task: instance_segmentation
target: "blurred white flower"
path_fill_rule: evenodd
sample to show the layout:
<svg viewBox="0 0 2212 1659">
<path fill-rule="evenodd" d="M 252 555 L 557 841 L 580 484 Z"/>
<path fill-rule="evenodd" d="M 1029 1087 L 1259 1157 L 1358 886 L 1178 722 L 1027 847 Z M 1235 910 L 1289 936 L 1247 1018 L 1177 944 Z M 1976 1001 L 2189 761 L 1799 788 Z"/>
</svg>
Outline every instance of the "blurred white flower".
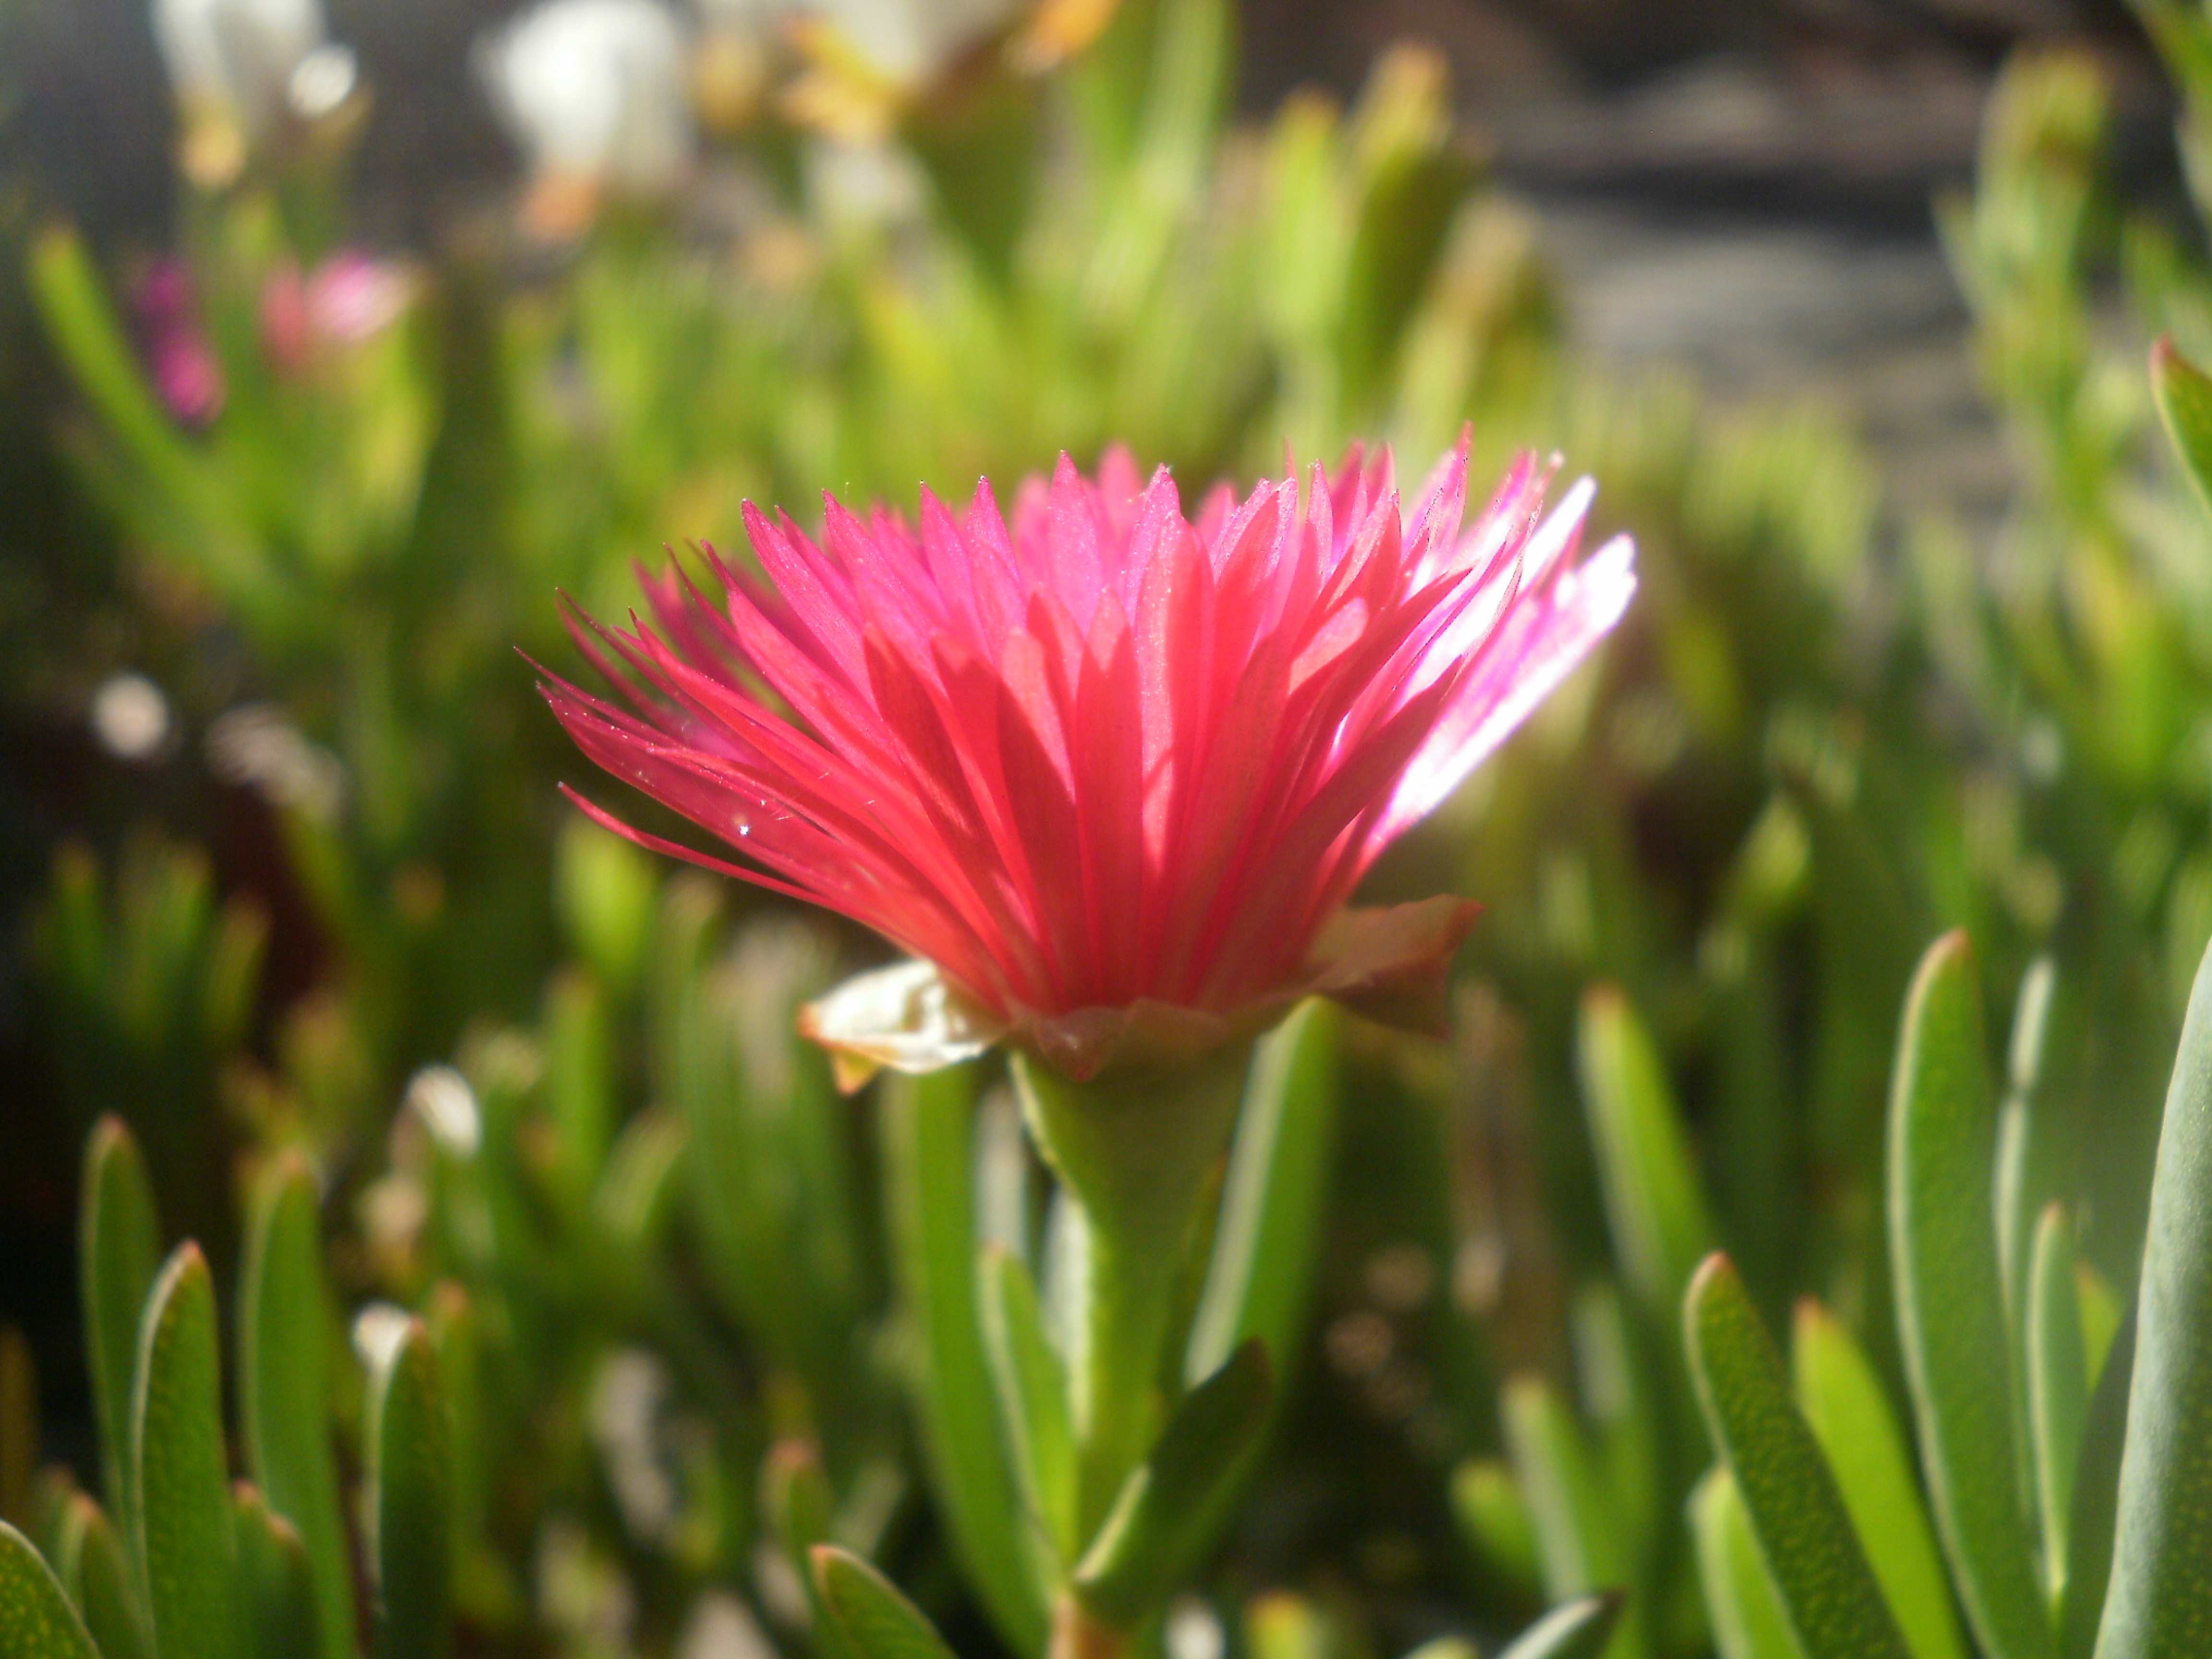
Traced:
<svg viewBox="0 0 2212 1659">
<path fill-rule="evenodd" d="M 1195 1595 L 1179 1596 L 1170 1608 L 1163 1632 L 1163 1643 L 1170 1659 L 1223 1659 L 1227 1646 L 1226 1634 L 1219 1617 L 1207 1603 Z"/>
<path fill-rule="evenodd" d="M 431 1065 L 418 1071 L 407 1085 L 402 1105 L 416 1114 L 441 1147 L 454 1157 L 465 1159 L 473 1157 L 482 1146 L 482 1121 L 474 1091 L 459 1071 L 447 1065 Z"/>
<path fill-rule="evenodd" d="M 220 116 L 235 125 L 248 143 L 270 131 L 289 110 L 295 76 L 326 43 L 327 32 L 320 0 L 153 0 L 153 28 L 173 86 L 189 116 Z"/>
<path fill-rule="evenodd" d="M 390 1363 L 414 1323 L 413 1316 L 404 1309 L 387 1302 L 372 1302 L 357 1313 L 351 1328 L 351 1342 L 356 1355 L 368 1370 L 375 1370 Z"/>
<path fill-rule="evenodd" d="M 289 79 L 286 99 L 293 113 L 303 120 L 315 121 L 336 112 L 351 95 L 359 82 L 359 61 L 350 47 L 332 42 L 319 47 L 301 59 Z"/>
<path fill-rule="evenodd" d="M 836 28 L 850 49 L 890 81 L 910 84 L 929 80 L 987 35 L 1012 21 L 1023 9 L 1020 0 L 811 0 L 802 8 Z"/>
<path fill-rule="evenodd" d="M 347 787 L 346 774 L 337 757 L 303 736 L 276 703 L 261 702 L 238 706 L 219 717 L 209 729 L 204 745 L 211 768 L 222 781 L 257 790 L 276 805 L 299 811 L 322 823 L 333 820 L 343 804 Z"/>
<path fill-rule="evenodd" d="M 94 732 L 103 746 L 118 758 L 135 762 L 149 758 L 163 745 L 171 727 L 168 703 L 158 685 L 143 675 L 127 672 L 111 676 L 96 689 L 88 711 Z"/>
<path fill-rule="evenodd" d="M 711 1590 L 700 1597 L 676 1645 L 677 1659 L 776 1659 L 776 1650 L 745 1606 L 728 1592 Z"/>
<path fill-rule="evenodd" d="M 504 122 L 540 178 L 623 195 L 649 197 L 664 194 L 681 182 L 694 153 L 695 135 L 685 82 L 686 28 L 676 12 L 659 0 L 546 0 L 480 42 L 478 70 Z"/>
</svg>

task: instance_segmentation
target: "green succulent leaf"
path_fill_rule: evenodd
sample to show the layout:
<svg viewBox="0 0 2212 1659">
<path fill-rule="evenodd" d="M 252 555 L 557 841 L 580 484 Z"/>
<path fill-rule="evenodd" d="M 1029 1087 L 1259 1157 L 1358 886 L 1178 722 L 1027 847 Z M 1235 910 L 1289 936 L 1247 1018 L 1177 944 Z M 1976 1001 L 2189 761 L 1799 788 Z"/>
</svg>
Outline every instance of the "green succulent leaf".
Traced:
<svg viewBox="0 0 2212 1659">
<path fill-rule="evenodd" d="M 1724 1466 L 1711 1470 L 1692 1493 L 1689 1513 L 1703 1589 L 1720 1659 L 1801 1659 L 1802 1653 L 1754 1539 L 1733 1478 Z"/>
<path fill-rule="evenodd" d="M 892 1255 L 904 1315 L 911 1322 L 916 1357 L 909 1376 L 918 1409 L 922 1443 L 957 1554 L 1003 1632 L 1020 1650 L 1041 1648 L 1047 1632 L 1048 1612 L 1030 1568 L 1019 1490 L 998 1429 L 996 1396 L 982 1332 L 975 1273 L 977 1235 L 971 1178 L 974 1076 L 969 1068 L 955 1067 L 920 1077 L 889 1076 L 879 1108 Z"/>
<path fill-rule="evenodd" d="M 2209 956 L 2192 991 L 2165 1108 L 2138 1300 L 2133 1370 L 2109 1590 L 2095 1652 L 2098 1659 L 2183 1659 L 2212 1652 L 2212 956 Z M 2188 382 L 2192 431 L 2204 417 L 2202 376 Z M 2173 420 L 2174 392 L 2161 398 Z"/>
<path fill-rule="evenodd" d="M 1717 1254 L 1697 1273 L 1686 1302 L 1686 1332 L 1698 1394 L 1750 1519 L 1759 1549 L 1805 1659 L 1911 1659 L 1832 1475 L 1809 1426 L 1791 1401 L 1780 1359 L 1731 1263 Z"/>
<path fill-rule="evenodd" d="M 331 1306 L 322 1264 L 317 1184 L 305 1160 L 295 1154 L 278 1159 L 260 1184 L 250 1220 L 238 1325 L 240 1419 L 248 1469 L 260 1486 L 269 1509 L 289 1522 L 307 1555 L 316 1597 L 318 1638 L 311 1648 L 328 1659 L 341 1659 L 353 1652 L 357 1639 L 352 1564 L 343 1524 L 331 1430 Z"/>
<path fill-rule="evenodd" d="M 151 1184 L 137 1143 L 118 1117 L 102 1117 L 91 1133 L 85 1161 L 80 1213 L 80 1285 L 104 1486 L 109 1505 L 127 1538 L 134 1534 L 135 1498 L 129 1473 L 133 1386 L 141 1314 L 160 1268 L 160 1231 Z"/>
<path fill-rule="evenodd" d="M 1063 1561 L 1073 1558 L 1079 1541 L 1076 1539 L 1077 1465 L 1066 1366 L 1048 1334 L 1036 1287 L 1026 1262 L 1001 1246 L 988 1246 L 981 1263 L 982 1328 L 1013 1465 L 1029 1505 Z"/>
<path fill-rule="evenodd" d="M 1502 1399 L 1503 1419 L 1508 1455 L 1533 1522 L 1545 1591 L 1560 1601 L 1623 1588 L 1632 1582 L 1634 1551 L 1598 1457 L 1569 1407 L 1548 1382 L 1535 1377 L 1519 1377 L 1508 1382 Z M 1621 1620 L 1613 1650 L 1625 1656 L 1643 1653 L 1647 1641 L 1640 1610 L 1631 1605 Z"/>
<path fill-rule="evenodd" d="M 1594 1659 L 1603 1651 L 1621 1614 L 1625 1599 L 1618 1593 L 1586 1597 L 1554 1608 L 1522 1635 L 1500 1656 L 1500 1659 Z"/>
<path fill-rule="evenodd" d="M 876 1568 L 848 1550 L 823 1543 L 811 1551 L 813 1584 L 820 1604 L 857 1659 L 955 1659 L 955 1656 L 926 1616 Z"/>
<path fill-rule="evenodd" d="M 770 1449 L 763 1468 L 764 1516 L 769 1533 L 797 1571 L 805 1574 L 811 1549 L 830 1539 L 835 1518 L 835 1499 L 818 1448 L 812 1441 L 793 1437 L 778 1441 Z"/>
<path fill-rule="evenodd" d="M 130 1557 L 114 1524 L 90 1498 L 74 1492 L 67 1499 L 54 1566 L 103 1659 L 154 1659 L 152 1646 L 132 1583 Z"/>
<path fill-rule="evenodd" d="M 1182 1583 L 1215 1537 L 1220 1516 L 1263 1432 L 1274 1394 L 1270 1364 L 1257 1339 L 1243 1343 L 1223 1368 L 1182 1400 L 1148 1460 L 1129 1477 L 1073 1576 L 1085 1601 L 1120 1627 L 1133 1627 L 1158 1609 Z"/>
<path fill-rule="evenodd" d="M 2208 509 L 2212 509 L 2212 380 L 2182 356 L 2170 338 L 2161 338 L 2153 348 L 2150 368 L 2153 392 L 2163 423 L 2187 473 Z"/>
<path fill-rule="evenodd" d="M 322 1639 L 315 1584 L 308 1554 L 295 1526 L 272 1511 L 258 1489 L 241 1482 L 234 1492 L 239 1553 L 239 1586 L 245 1644 L 240 1652 L 258 1659 L 294 1659 L 317 1651 Z"/>
<path fill-rule="evenodd" d="M 100 1659 L 88 1634 L 51 1571 L 22 1534 L 4 1522 L 0 1522 L 0 1659 Z"/>
<path fill-rule="evenodd" d="M 2039 1178 L 2045 1176 L 2050 1152 L 2039 1143 L 2048 1137 L 2034 1105 L 2056 986 L 2056 970 L 2049 957 L 2038 957 L 2023 977 L 2017 996 L 2008 1049 L 2006 1091 L 2000 1113 L 1996 1170 L 1995 1216 L 2008 1316 L 2023 1328 L 2034 1233 L 2039 1216 Z M 2025 1409 L 2024 1390 L 2018 1398 Z"/>
<path fill-rule="evenodd" d="M 1846 1328 L 1816 1302 L 1800 1303 L 1795 1321 L 1792 1360 L 1796 1401 L 1829 1463 L 1867 1557 L 1915 1659 L 1968 1659 L 1939 1549 L 1912 1469 L 1904 1436 L 1874 1367 Z"/>
<path fill-rule="evenodd" d="M 1583 1000 L 1577 1038 L 1578 1070 L 1583 1100 L 1597 1153 L 1611 1233 L 1626 1278 L 1638 1303 L 1662 1328 L 1670 1328 L 1690 1278 L 1716 1241 L 1705 1194 L 1658 1050 L 1626 997 L 1614 987 L 1594 988 Z"/>
<path fill-rule="evenodd" d="M 1455 1470 L 1450 1485 L 1450 1500 L 1460 1534 L 1481 1561 L 1518 1589 L 1534 1591 L 1540 1574 L 1535 1529 L 1529 1507 L 1510 1469 L 1500 1459 L 1483 1458 L 1467 1461 Z"/>
<path fill-rule="evenodd" d="M 1971 1626 L 1990 1659 L 2051 1659 L 2052 1629 L 2033 1565 L 2032 1534 L 2021 1503 L 2013 1419 L 2013 1385 L 1992 1195 L 1995 1111 L 1973 959 L 1964 933 L 1942 938 L 1925 954 L 1908 996 L 1892 1089 L 1888 1137 L 1889 1226 L 1899 1331 L 1936 1519 Z"/>
<path fill-rule="evenodd" d="M 2069 1531 L 2070 1547 L 2060 1621 L 2062 1659 L 2092 1659 L 2111 1579 L 2120 1475 L 2131 1391 L 2136 1322 L 2131 1309 L 2113 1338 L 2089 1403 L 2082 1445 L 2075 1477 Z"/>
<path fill-rule="evenodd" d="M 139 1340 L 131 1437 L 138 1564 L 155 1648 L 163 1659 L 237 1659 L 240 1628 L 234 1593 L 237 1553 L 222 1415 L 217 1323 L 211 1277 L 197 1244 L 179 1245 L 160 1275 L 145 1310 Z"/>
<path fill-rule="evenodd" d="M 2030 1437 L 2046 1587 L 2054 1608 L 2062 1604 L 2070 1552 L 2069 1534 L 2074 1486 L 2089 1401 L 2088 1363 L 2075 1265 L 2075 1237 L 2062 1205 L 2047 1207 L 2035 1232 L 2025 1328 Z"/>
<path fill-rule="evenodd" d="M 1297 1352 L 1302 1339 L 1333 1164 L 1341 1015 L 1332 1002 L 1313 998 L 1257 1045 L 1233 1144 L 1208 1272 L 1186 1352 L 1184 1378 L 1192 1386 L 1224 1365 L 1239 1343 L 1257 1337 L 1271 1355 Z"/>
<path fill-rule="evenodd" d="M 367 1417 L 368 1552 L 372 1567 L 374 1659 L 436 1659 L 450 1651 L 450 1490 L 448 1431 L 428 1333 L 419 1321 L 412 1321 L 374 1370 Z"/>
</svg>

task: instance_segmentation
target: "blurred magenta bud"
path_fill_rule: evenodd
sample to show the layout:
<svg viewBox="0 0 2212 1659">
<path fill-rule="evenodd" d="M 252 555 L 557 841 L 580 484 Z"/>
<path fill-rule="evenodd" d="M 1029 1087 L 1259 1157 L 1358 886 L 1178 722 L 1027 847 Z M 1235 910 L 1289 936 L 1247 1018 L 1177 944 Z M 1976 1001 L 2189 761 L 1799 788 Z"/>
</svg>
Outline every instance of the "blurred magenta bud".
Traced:
<svg viewBox="0 0 2212 1659">
<path fill-rule="evenodd" d="M 140 281 L 136 296 L 143 356 L 161 402 L 178 421 L 195 429 L 207 426 L 220 414 L 226 395 L 222 367 L 199 320 L 189 272 L 180 260 L 165 258 L 154 263 Z"/>
</svg>

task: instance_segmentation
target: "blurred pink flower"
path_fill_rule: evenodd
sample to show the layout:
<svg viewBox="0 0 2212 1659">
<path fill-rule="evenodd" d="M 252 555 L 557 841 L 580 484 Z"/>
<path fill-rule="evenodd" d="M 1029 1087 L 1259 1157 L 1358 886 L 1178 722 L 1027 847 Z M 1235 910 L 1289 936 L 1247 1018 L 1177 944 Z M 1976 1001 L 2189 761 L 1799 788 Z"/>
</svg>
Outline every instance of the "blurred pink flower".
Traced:
<svg viewBox="0 0 2212 1659">
<path fill-rule="evenodd" d="M 817 1006 L 813 1034 L 867 1062 L 923 1069 L 1010 1038 L 1079 1078 L 1116 1062 L 1182 1058 L 1261 1028 L 1308 993 L 1435 1015 L 1449 956 L 1473 922 L 1474 906 L 1449 896 L 1376 912 L 1343 908 L 1380 852 L 1437 805 L 1545 698 L 1621 616 L 1636 584 L 1625 538 L 1577 562 L 1588 482 L 1542 517 L 1547 469 L 1519 459 L 1471 526 L 1462 526 L 1468 453 L 1464 438 L 1402 513 L 1389 454 L 1352 453 L 1334 475 L 1263 483 L 1243 500 L 1222 485 L 1187 520 L 1165 468 L 1146 483 L 1118 450 L 1087 480 L 1064 457 L 1052 479 L 1024 482 L 1009 525 L 984 482 L 963 513 L 923 492 L 919 527 L 879 506 L 861 519 L 829 498 L 822 540 L 748 507 L 745 521 L 764 579 L 702 550 L 726 596 L 714 601 L 682 571 L 642 579 L 659 628 L 611 629 L 574 612 L 574 635 L 627 708 L 547 675 L 544 695 L 586 755 L 752 860 L 740 866 L 623 826 L 586 802 L 584 811 L 638 842 L 854 918 L 937 966 L 890 970 Z"/>
<path fill-rule="evenodd" d="M 145 363 L 161 403 L 179 422 L 195 428 L 205 427 L 219 415 L 227 393 L 222 368 L 199 319 L 189 272 L 181 261 L 167 258 L 155 262 L 139 281 L 135 298 Z"/>
<path fill-rule="evenodd" d="M 331 256 L 305 276 L 295 263 L 282 264 L 265 282 L 262 295 L 261 327 L 264 348 L 274 365 L 289 374 L 301 372 L 319 348 L 356 344 L 372 338 L 398 320 L 414 298 L 417 284 L 414 271 L 402 264 L 378 259 L 356 250 L 346 250 Z"/>
</svg>

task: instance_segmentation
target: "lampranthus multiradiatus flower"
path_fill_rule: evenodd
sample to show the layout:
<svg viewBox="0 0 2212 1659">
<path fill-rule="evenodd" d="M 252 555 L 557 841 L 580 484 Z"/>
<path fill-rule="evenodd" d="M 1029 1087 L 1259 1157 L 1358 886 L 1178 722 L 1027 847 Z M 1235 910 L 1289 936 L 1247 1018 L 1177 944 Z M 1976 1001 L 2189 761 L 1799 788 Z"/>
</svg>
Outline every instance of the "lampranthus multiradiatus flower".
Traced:
<svg viewBox="0 0 2212 1659">
<path fill-rule="evenodd" d="M 880 1066 L 924 1071 L 1009 1041 L 1079 1079 L 1115 1066 L 1176 1063 L 1264 1028 L 1303 995 L 1325 994 L 1372 1009 L 1436 1012 L 1449 956 L 1472 924 L 1474 906 L 1449 896 L 1376 911 L 1345 906 L 1382 849 L 1434 808 L 1559 684 L 1621 616 L 1636 585 L 1626 538 L 1577 560 L 1589 483 L 1542 514 L 1548 468 L 1523 456 L 1470 526 L 1462 525 L 1468 453 L 1464 438 L 1402 512 L 1388 450 L 1236 493 L 1218 486 L 1188 520 L 1165 468 L 1145 482 L 1125 452 L 1109 452 L 1091 480 L 1063 458 L 1051 479 L 1025 479 L 1008 520 L 985 481 L 963 511 L 922 493 L 919 526 L 880 506 L 861 518 L 829 497 L 821 538 L 747 507 L 757 573 L 701 550 L 723 593 L 712 598 L 681 568 L 643 580 L 654 622 L 616 629 L 574 615 L 575 637 L 626 707 L 547 677 L 549 702 L 588 757 L 741 852 L 738 865 L 623 826 L 579 797 L 585 811 L 642 844 L 850 916 L 921 959 L 859 978 L 811 1009 L 808 1031 L 838 1054 L 848 1083 Z"/>
</svg>

